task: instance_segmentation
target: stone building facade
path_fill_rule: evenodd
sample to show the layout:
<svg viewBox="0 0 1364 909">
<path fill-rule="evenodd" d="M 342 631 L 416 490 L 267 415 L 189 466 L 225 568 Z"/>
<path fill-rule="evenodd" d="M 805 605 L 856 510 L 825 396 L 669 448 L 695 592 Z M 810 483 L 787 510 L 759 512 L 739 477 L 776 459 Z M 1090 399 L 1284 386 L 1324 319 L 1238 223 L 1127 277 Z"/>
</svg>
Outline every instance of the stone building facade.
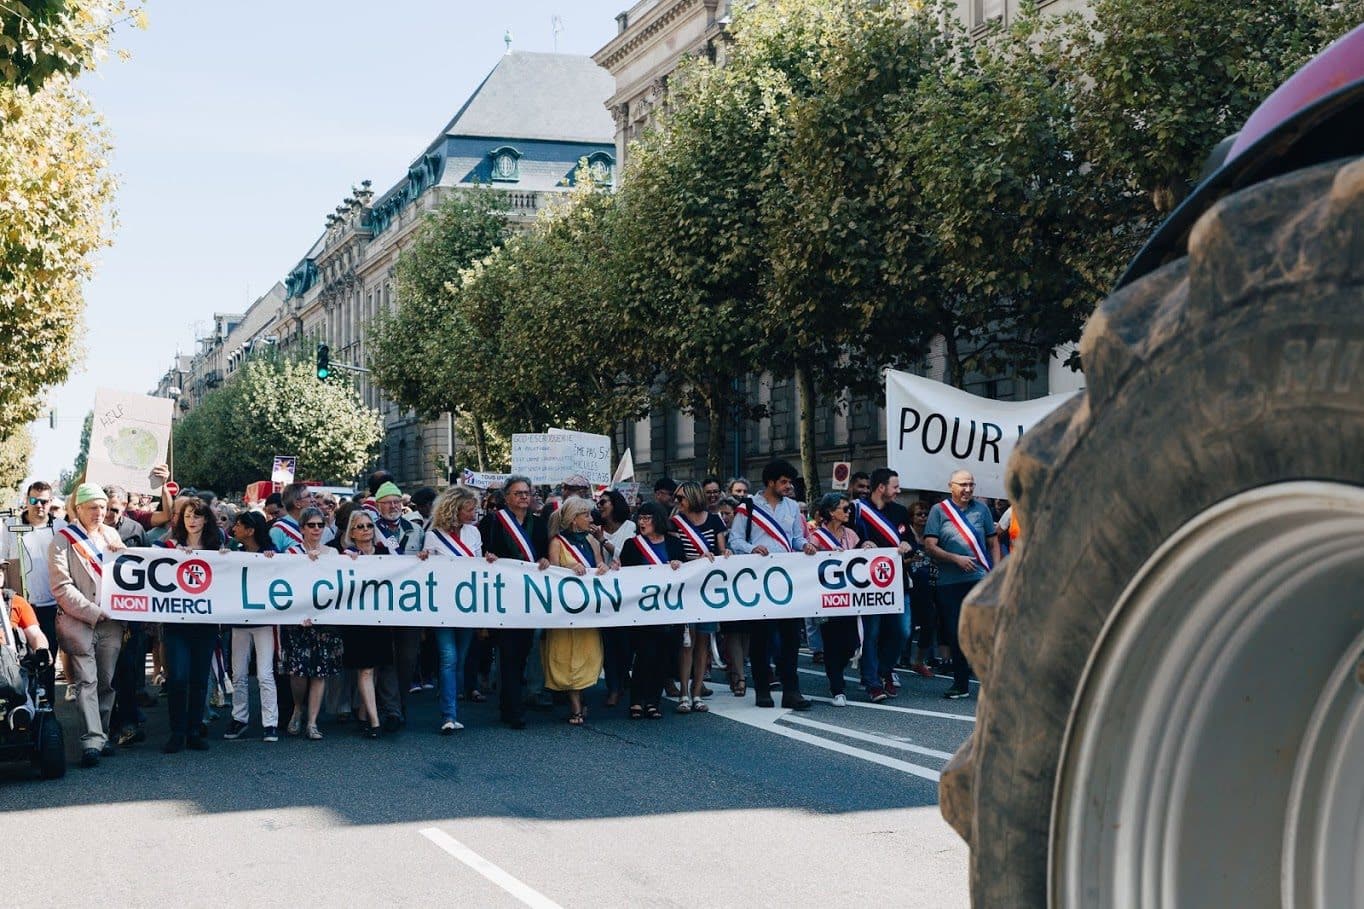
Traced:
<svg viewBox="0 0 1364 909">
<path fill-rule="evenodd" d="M 216 374 L 219 384 L 266 339 L 287 351 L 309 353 L 320 343 L 328 343 L 333 363 L 366 368 L 370 351 L 369 324 L 377 313 L 395 304 L 394 270 L 401 250 L 412 240 L 425 217 L 453 192 L 482 185 L 506 193 L 513 224 L 525 224 L 570 189 L 579 163 L 585 159 L 599 180 L 613 180 L 616 164 L 611 118 L 605 106 L 613 85 L 610 75 L 584 55 L 508 52 L 399 178 L 379 193 L 368 180 L 357 187 L 327 216 L 325 228 L 281 283 L 217 337 L 195 354 L 192 373 Z M 376 464 L 390 470 L 404 487 L 445 484 L 447 459 L 457 442 L 450 417 L 426 422 L 386 400 L 366 373 L 339 372 L 338 379 L 353 381 L 365 402 L 383 413 L 386 432 Z M 188 397 L 187 408 L 197 404 L 200 394 Z"/>
</svg>

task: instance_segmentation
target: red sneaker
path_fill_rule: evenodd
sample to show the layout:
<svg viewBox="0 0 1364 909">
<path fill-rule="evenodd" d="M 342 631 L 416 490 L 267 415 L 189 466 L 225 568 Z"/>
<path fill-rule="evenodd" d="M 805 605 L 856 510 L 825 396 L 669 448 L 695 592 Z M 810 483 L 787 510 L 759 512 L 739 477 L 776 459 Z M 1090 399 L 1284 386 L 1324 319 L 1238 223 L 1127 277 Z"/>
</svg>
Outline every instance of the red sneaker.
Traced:
<svg viewBox="0 0 1364 909">
<path fill-rule="evenodd" d="M 925 664 L 921 662 L 911 665 L 911 671 L 924 678 L 934 678 L 936 673 Z"/>
<path fill-rule="evenodd" d="M 893 679 L 888 678 L 883 681 L 884 692 L 888 695 L 887 696 L 892 698 L 897 696 L 899 692 L 899 688 L 894 683 Z"/>
</svg>

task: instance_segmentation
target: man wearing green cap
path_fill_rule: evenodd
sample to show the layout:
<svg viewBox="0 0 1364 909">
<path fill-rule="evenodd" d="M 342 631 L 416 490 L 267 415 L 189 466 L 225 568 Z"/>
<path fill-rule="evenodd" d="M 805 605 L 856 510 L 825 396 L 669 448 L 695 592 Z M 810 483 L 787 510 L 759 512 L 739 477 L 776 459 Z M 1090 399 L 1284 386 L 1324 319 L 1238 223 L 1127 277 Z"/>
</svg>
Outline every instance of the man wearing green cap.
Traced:
<svg viewBox="0 0 1364 909">
<path fill-rule="evenodd" d="M 422 633 L 420 628 L 395 628 L 393 633 L 395 652 L 394 665 L 380 668 L 376 676 L 376 694 L 385 732 L 396 732 L 405 720 L 405 700 L 417 678 Z M 402 491 L 393 481 L 385 481 L 376 490 L 374 496 L 378 517 L 375 521 L 377 538 L 393 554 L 417 554 L 423 550 L 424 529 L 403 517 Z"/>
<path fill-rule="evenodd" d="M 114 696 L 113 677 L 124 635 L 124 625 L 99 605 L 101 582 L 113 559 L 110 554 L 125 548 L 116 530 L 104 523 L 108 497 L 97 483 L 82 483 L 70 500 L 72 504 L 71 523 L 59 529 L 48 553 L 48 567 L 52 590 L 60 610 L 57 620 L 57 632 L 62 647 L 69 655 L 77 709 L 82 723 L 81 764 L 85 767 L 97 766 L 101 756 L 111 756 L 115 751 L 108 738 Z"/>
</svg>

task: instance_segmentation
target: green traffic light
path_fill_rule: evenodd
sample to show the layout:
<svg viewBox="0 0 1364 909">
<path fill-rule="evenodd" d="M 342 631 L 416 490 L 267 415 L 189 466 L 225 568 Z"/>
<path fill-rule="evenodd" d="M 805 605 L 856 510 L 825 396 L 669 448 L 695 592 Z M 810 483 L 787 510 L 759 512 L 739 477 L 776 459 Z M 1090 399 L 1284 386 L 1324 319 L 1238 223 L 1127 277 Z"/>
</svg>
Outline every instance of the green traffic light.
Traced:
<svg viewBox="0 0 1364 909">
<path fill-rule="evenodd" d="M 319 368 L 317 371 L 317 377 L 324 380 L 328 378 L 330 374 L 330 370 L 325 368 Z"/>
</svg>

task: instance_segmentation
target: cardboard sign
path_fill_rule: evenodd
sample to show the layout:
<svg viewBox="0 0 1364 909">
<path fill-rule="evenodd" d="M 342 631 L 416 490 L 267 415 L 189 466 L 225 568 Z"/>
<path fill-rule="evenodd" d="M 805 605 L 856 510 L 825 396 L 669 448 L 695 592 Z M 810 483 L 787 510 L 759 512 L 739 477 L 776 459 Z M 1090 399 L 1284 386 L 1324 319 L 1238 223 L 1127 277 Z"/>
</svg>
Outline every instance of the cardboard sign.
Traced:
<svg viewBox="0 0 1364 909">
<path fill-rule="evenodd" d="M 166 462 L 171 430 L 173 400 L 101 388 L 96 393 L 85 480 L 102 485 L 117 485 L 137 494 L 158 491 L 152 487 L 149 474 L 152 467 Z"/>
<path fill-rule="evenodd" d="M 610 456 L 610 441 L 608 436 L 555 429 L 545 433 L 520 433 L 512 435 L 512 473 L 526 475 L 536 485 L 556 485 L 574 473 L 583 475 L 591 485 L 607 485 L 611 479 Z"/>
</svg>

